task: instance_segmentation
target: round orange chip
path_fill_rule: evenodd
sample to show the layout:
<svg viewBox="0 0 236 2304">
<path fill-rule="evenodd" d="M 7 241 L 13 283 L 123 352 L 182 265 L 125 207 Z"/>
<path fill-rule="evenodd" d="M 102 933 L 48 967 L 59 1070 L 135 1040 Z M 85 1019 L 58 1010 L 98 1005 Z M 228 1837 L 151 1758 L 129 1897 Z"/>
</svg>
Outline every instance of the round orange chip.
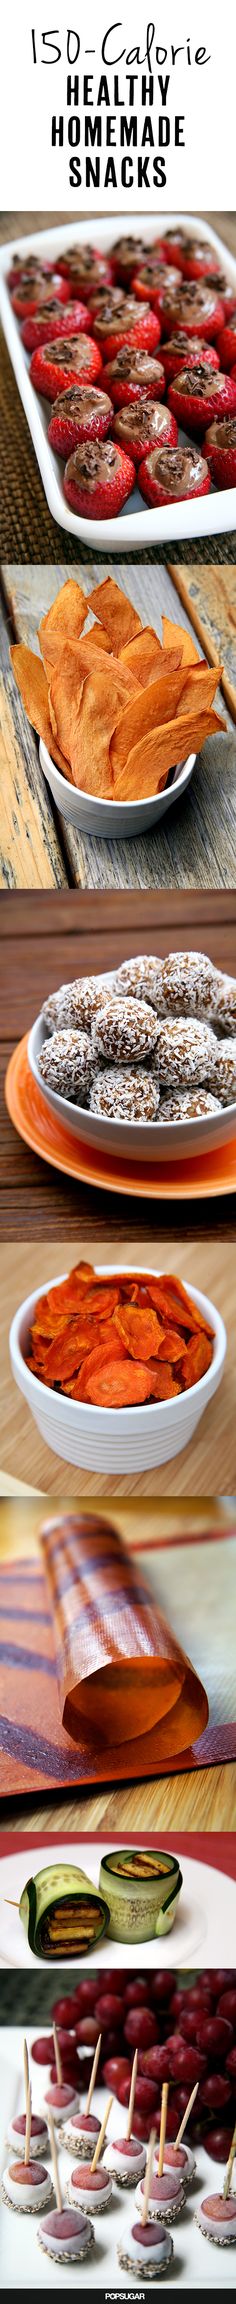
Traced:
<svg viewBox="0 0 236 2304">
<path fill-rule="evenodd" d="M 115 1314 L 114 1324 L 125 1342 L 128 1350 L 132 1357 L 142 1362 L 147 1360 L 158 1351 L 162 1336 L 163 1330 L 157 1318 L 156 1312 L 149 1306 L 143 1308 L 135 1304 L 123 1305 Z"/>
<path fill-rule="evenodd" d="M 121 1408 L 126 1406 L 139 1405 L 150 1397 L 150 1378 L 148 1368 L 140 1363 L 126 1359 L 121 1362 L 115 1359 L 106 1366 L 100 1369 L 100 1374 L 93 1373 L 87 1382 L 87 1398 L 97 1406 L 111 1408 Z"/>
</svg>

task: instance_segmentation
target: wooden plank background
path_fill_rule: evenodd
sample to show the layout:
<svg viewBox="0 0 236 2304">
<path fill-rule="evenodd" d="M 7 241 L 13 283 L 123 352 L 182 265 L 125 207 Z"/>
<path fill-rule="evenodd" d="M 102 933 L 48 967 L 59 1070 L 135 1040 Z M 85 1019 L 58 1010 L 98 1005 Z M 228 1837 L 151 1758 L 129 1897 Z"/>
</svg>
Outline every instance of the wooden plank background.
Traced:
<svg viewBox="0 0 236 2304">
<path fill-rule="evenodd" d="M 0 1495 L 5 1495 L 5 1475 L 11 1474 L 12 1464 L 16 1464 L 18 1478 L 51 1497 L 67 1496 L 69 1479 L 71 1496 L 139 1495 L 169 1498 L 210 1496 L 212 1490 L 233 1495 L 236 1489 L 235 1257 L 231 1245 L 217 1240 L 205 1242 L 200 1253 L 198 1240 L 187 1244 L 181 1238 L 176 1245 L 165 1244 L 164 1271 L 176 1270 L 183 1282 L 201 1287 L 216 1306 L 225 1323 L 227 1334 L 227 1354 L 220 1390 L 214 1397 L 188 1446 L 161 1467 L 141 1473 L 107 1475 L 68 1466 L 42 1439 L 28 1407 L 11 1374 L 8 1339 L 11 1321 L 20 1303 L 35 1288 L 40 1288 L 71 1266 L 71 1244 L 64 1240 L 59 1249 L 54 1243 L 43 1248 L 27 1242 L 22 1246 L 2 1246 L 1 1261 L 0 1418 Z M 149 1241 L 145 1246 L 132 1239 L 132 1262 L 151 1269 L 154 1263 L 163 1267 L 163 1243 Z M 119 1241 L 112 1243 L 108 1235 L 104 1249 L 104 1261 L 111 1266 L 119 1260 Z M 83 1239 L 83 1255 L 96 1262 L 96 1242 L 93 1256 L 91 1239 Z M 122 1251 L 122 1262 L 129 1267 L 130 1250 L 128 1241 Z M 81 1244 L 79 1238 L 73 1245 L 73 1262 L 80 1258 Z"/>
<path fill-rule="evenodd" d="M 198 756 L 191 784 L 186 794 L 156 827 L 131 839 L 106 840 L 76 832 L 57 811 L 40 768 L 38 740 L 28 723 L 10 666 L 9 648 L 12 637 L 38 650 L 37 626 L 69 573 L 65 560 L 55 567 L 6 563 L 2 568 L 2 600 L 0 606 L 0 753 L 2 776 L 0 886 L 19 888 L 61 886 L 190 888 L 231 887 L 234 879 L 236 840 L 236 732 L 234 719 L 219 686 L 215 705 L 226 725 L 226 731 L 209 739 Z M 190 561 L 181 572 L 185 592 L 180 604 L 174 581 L 175 572 L 146 560 L 125 568 L 123 560 L 116 564 L 116 579 L 128 593 L 144 623 L 153 623 L 161 637 L 163 612 L 192 632 L 195 614 L 203 618 L 203 640 L 196 640 L 200 655 L 212 638 L 236 699 L 236 572 L 229 567 L 206 572 L 204 565 L 195 570 Z M 106 578 L 108 561 L 90 556 L 90 566 L 83 568 L 83 584 L 88 597 L 93 583 Z M 76 572 L 79 581 L 82 572 L 78 560 Z"/>
</svg>

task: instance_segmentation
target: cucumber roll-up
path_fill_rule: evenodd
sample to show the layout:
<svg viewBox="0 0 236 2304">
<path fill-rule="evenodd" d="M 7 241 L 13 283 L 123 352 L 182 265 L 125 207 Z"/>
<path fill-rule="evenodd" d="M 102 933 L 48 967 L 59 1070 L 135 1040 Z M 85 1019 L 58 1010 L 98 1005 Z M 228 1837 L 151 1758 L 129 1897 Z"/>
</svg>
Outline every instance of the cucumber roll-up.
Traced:
<svg viewBox="0 0 236 2304">
<path fill-rule="evenodd" d="M 131 1848 L 106 1854 L 100 1866 L 99 1887 L 108 1897 L 110 1915 L 108 1935 L 128 1944 L 149 1940 L 156 1935 L 163 1935 L 171 1929 L 175 1918 L 183 1877 L 176 1857 L 164 1851 Z"/>
<path fill-rule="evenodd" d="M 108 1929 L 109 1919 L 109 1908 L 101 1892 L 96 1890 L 83 1871 L 74 1865 L 61 1862 L 47 1867 L 28 1880 L 20 1899 L 19 1914 L 27 1935 L 31 1949 L 35 1956 L 53 1963 L 60 1960 L 85 1958 L 93 1950 Z"/>
</svg>

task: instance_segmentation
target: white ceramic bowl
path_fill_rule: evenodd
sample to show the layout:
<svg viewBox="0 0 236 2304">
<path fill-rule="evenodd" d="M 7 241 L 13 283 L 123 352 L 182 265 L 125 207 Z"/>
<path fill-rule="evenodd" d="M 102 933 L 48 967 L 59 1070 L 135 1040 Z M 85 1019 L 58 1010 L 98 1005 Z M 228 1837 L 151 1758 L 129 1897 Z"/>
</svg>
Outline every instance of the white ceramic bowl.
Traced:
<svg viewBox="0 0 236 2304">
<path fill-rule="evenodd" d="M 52 1110 L 71 1133 L 98 1149 L 123 1158 L 124 1162 L 129 1158 L 147 1162 L 173 1161 L 180 1157 L 195 1156 L 220 1144 L 236 1134 L 236 1103 L 221 1109 L 219 1114 L 200 1119 L 163 1123 L 121 1122 L 114 1117 L 107 1119 L 94 1114 L 85 1107 L 80 1107 L 57 1093 L 43 1079 L 40 1071 L 39 1058 L 43 1043 L 49 1036 L 42 1011 L 31 1029 L 28 1040 L 28 1059 L 30 1068 L 41 1094 Z M 113 972 L 107 972 L 97 980 L 112 987 L 113 981 Z"/>
<path fill-rule="evenodd" d="M 175 769 L 171 783 L 167 784 L 163 792 L 152 795 L 150 799 L 121 802 L 96 798 L 84 792 L 63 777 L 51 758 L 41 738 L 39 752 L 41 765 L 45 776 L 61 814 L 80 831 L 87 832 L 108 838 L 134 837 L 162 818 L 166 811 L 172 807 L 185 791 L 192 776 L 196 754 L 190 755 L 184 763 Z"/>
<path fill-rule="evenodd" d="M 101 1408 L 72 1400 L 42 1384 L 27 1367 L 24 1355 L 28 1348 L 33 1316 L 42 1287 L 37 1290 L 22 1303 L 13 1320 L 10 1333 L 10 1353 L 13 1375 L 29 1406 L 40 1433 L 50 1448 L 67 1462 L 84 1469 L 113 1473 L 126 1474 L 134 1470 L 140 1472 L 163 1464 L 187 1446 L 210 1400 L 221 1380 L 227 1344 L 224 1323 L 216 1308 L 206 1296 L 186 1281 L 194 1302 L 212 1325 L 215 1338 L 212 1363 L 208 1371 L 193 1387 L 171 1400 L 118 1410 Z M 110 1267 L 96 1266 L 99 1276 L 110 1273 Z M 46 1291 L 57 1283 L 48 1278 L 43 1285 Z M 119 1273 L 119 1266 L 114 1265 L 111 1271 Z M 67 1275 L 59 1274 L 58 1284 Z"/>
<path fill-rule="evenodd" d="M 102 550 L 123 555 L 128 550 L 139 551 L 147 545 L 156 545 L 165 540 L 172 543 L 181 538 L 190 539 L 233 529 L 236 525 L 236 488 L 211 489 L 208 496 L 179 501 L 161 508 L 148 508 L 141 497 L 137 480 L 131 496 L 119 516 L 97 521 L 79 516 L 67 504 L 63 489 L 63 464 L 50 446 L 48 432 L 51 405 L 35 392 L 30 379 L 30 357 L 26 354 L 10 298 L 7 279 L 16 246 L 16 238 L 2 246 L 0 252 L 0 311 L 5 335 L 20 394 L 26 414 L 50 513 L 63 529 L 82 541 L 96 553 Z M 64 225 L 58 220 L 57 224 L 18 238 L 18 251 L 26 256 L 33 251 L 38 257 L 54 259 L 70 245 L 83 246 L 88 237 L 88 214 L 84 223 L 69 221 Z M 212 228 L 210 221 L 190 212 L 165 212 L 165 232 L 175 223 L 213 247 L 219 266 L 236 288 L 236 264 L 231 252 Z M 140 213 L 115 215 L 96 217 L 96 231 L 91 213 L 91 237 L 98 241 L 102 253 L 109 252 L 112 241 L 126 234 L 140 235 Z M 163 236 L 163 220 L 151 211 L 142 217 L 142 237 L 148 247 L 153 237 Z M 180 432 L 181 440 L 187 436 Z"/>
</svg>

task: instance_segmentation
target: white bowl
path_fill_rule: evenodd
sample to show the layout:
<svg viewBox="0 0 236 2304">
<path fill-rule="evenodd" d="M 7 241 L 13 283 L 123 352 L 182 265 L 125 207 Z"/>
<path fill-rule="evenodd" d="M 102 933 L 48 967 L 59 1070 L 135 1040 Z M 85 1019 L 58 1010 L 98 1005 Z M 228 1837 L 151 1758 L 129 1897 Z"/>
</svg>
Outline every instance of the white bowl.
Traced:
<svg viewBox="0 0 236 2304">
<path fill-rule="evenodd" d="M 70 534 L 81 540 L 96 553 L 102 550 L 123 555 L 128 550 L 138 551 L 149 545 L 197 537 L 228 531 L 236 526 L 236 488 L 211 489 L 208 496 L 179 501 L 156 509 L 144 505 L 136 479 L 135 487 L 120 515 L 98 521 L 80 516 L 69 507 L 64 494 L 62 461 L 51 448 L 48 437 L 51 404 L 36 393 L 30 379 L 30 357 L 25 352 L 6 280 L 17 245 L 15 238 L 0 249 L 0 313 L 11 360 L 28 422 L 49 509 L 55 521 Z M 34 251 L 37 256 L 56 259 L 58 254 L 74 244 L 83 246 L 88 236 L 88 214 L 84 223 L 69 221 L 48 227 L 19 238 L 18 251 L 26 256 Z M 236 289 L 236 264 L 231 252 L 212 227 L 210 221 L 191 213 L 174 211 L 165 213 L 165 233 L 174 223 L 212 246 L 220 267 Z M 108 253 L 113 239 L 127 234 L 140 235 L 140 213 L 115 215 L 109 215 L 96 218 L 95 238 L 104 254 Z M 161 216 L 151 212 L 142 216 L 142 237 L 148 247 L 153 237 L 164 236 Z M 94 220 L 91 213 L 91 237 L 94 237 Z M 180 432 L 181 440 L 187 436 Z"/>
<path fill-rule="evenodd" d="M 49 1447 L 69 1464 L 96 1471 L 125 1474 L 135 1470 L 139 1472 L 161 1465 L 179 1453 L 189 1442 L 203 1413 L 221 1380 L 227 1344 L 226 1330 L 222 1319 L 213 1303 L 189 1282 L 185 1281 L 194 1301 L 212 1325 L 215 1337 L 212 1363 L 206 1374 L 189 1390 L 169 1400 L 120 1410 L 103 1408 L 73 1400 L 51 1389 L 34 1376 L 26 1364 L 24 1353 L 28 1349 L 33 1316 L 39 1295 L 56 1285 L 55 1280 L 49 1279 L 22 1303 L 12 1322 L 9 1341 L 12 1371 L 19 1389 L 23 1392 L 41 1435 Z M 96 1266 L 99 1277 L 110 1274 L 110 1266 Z M 120 1266 L 114 1265 L 111 1272 L 119 1274 Z M 58 1283 L 67 1276 L 63 1273 L 58 1276 Z M 138 1267 L 132 1266 L 134 1274 Z"/>
<path fill-rule="evenodd" d="M 236 1103 L 221 1109 L 221 1113 L 198 1119 L 164 1123 L 159 1122 L 149 1123 L 120 1121 L 115 1118 L 104 1118 L 56 1093 L 42 1077 L 39 1064 L 39 1057 L 44 1042 L 49 1036 L 42 1010 L 30 1032 L 28 1039 L 28 1057 L 29 1065 L 42 1097 L 69 1131 L 101 1151 L 127 1159 L 156 1162 L 177 1160 L 181 1156 L 196 1156 L 220 1144 L 236 1134 Z M 97 978 L 102 987 L 113 985 L 114 972 L 109 971 Z"/>
<path fill-rule="evenodd" d="M 96 798 L 80 789 L 62 775 L 52 760 L 42 739 L 40 739 L 39 753 L 41 766 L 58 807 L 65 818 L 79 830 L 110 838 L 134 837 L 142 831 L 147 829 L 165 814 L 181 796 L 187 787 L 192 775 L 196 757 L 195 753 L 174 770 L 171 784 L 167 784 L 163 792 L 154 794 L 148 799 L 123 802 Z"/>
</svg>

